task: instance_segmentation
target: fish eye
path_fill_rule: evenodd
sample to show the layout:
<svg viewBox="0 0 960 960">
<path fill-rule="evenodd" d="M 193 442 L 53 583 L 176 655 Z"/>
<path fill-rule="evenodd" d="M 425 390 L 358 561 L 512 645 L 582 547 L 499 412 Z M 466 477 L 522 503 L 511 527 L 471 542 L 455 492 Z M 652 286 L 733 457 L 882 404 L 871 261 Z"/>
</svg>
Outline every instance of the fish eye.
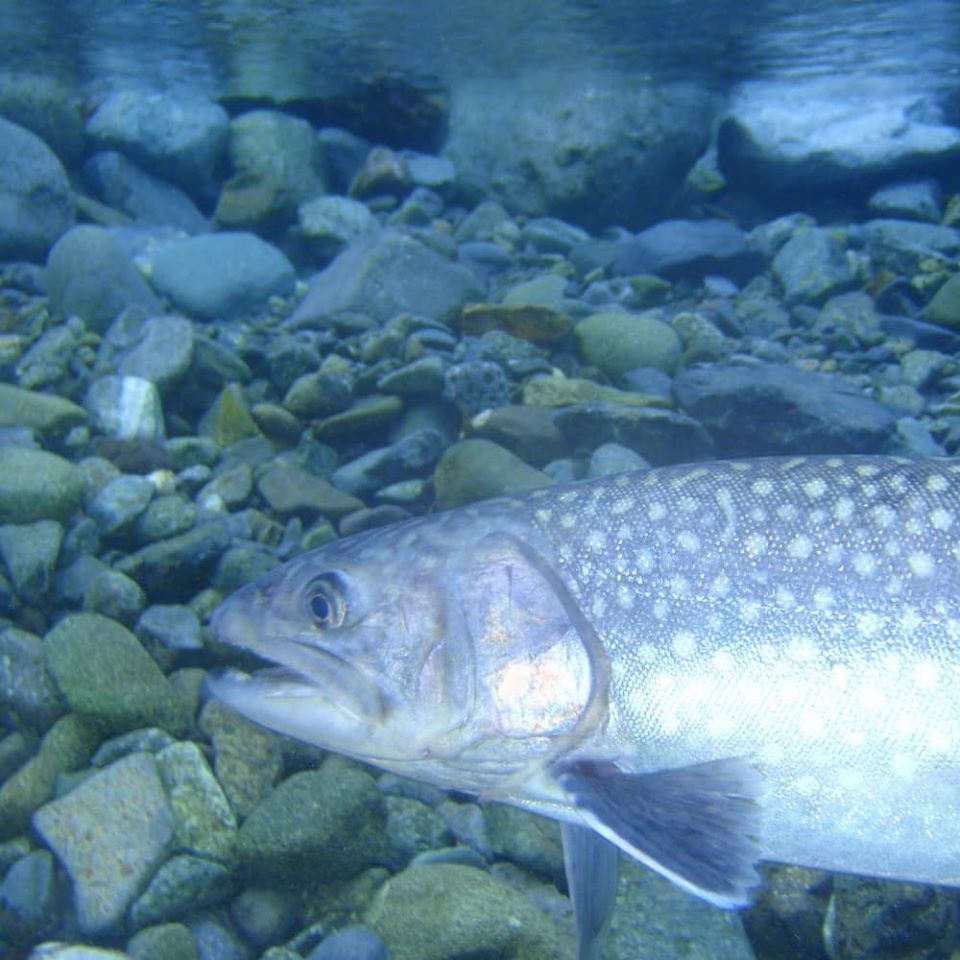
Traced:
<svg viewBox="0 0 960 960">
<path fill-rule="evenodd" d="M 315 578 L 308 586 L 305 592 L 305 603 L 307 611 L 314 624 L 321 629 L 340 627 L 345 620 L 347 605 L 338 579 L 335 575 L 329 574 Z"/>
</svg>

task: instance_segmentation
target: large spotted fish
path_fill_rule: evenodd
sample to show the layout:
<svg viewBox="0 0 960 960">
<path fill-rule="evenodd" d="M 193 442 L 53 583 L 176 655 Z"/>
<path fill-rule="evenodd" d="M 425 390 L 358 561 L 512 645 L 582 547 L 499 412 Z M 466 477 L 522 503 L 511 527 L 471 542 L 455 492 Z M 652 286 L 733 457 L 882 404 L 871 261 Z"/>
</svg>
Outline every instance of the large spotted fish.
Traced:
<svg viewBox="0 0 960 960">
<path fill-rule="evenodd" d="M 960 460 L 907 461 L 880 457 L 812 457 L 698 464 L 624 474 L 484 503 L 365 533 L 303 555 L 228 599 L 214 618 L 218 637 L 280 666 L 252 676 L 229 672 L 211 680 L 214 694 L 265 726 L 401 773 L 538 811 L 563 822 L 568 876 L 577 914 L 582 958 L 597 956 L 613 903 L 617 847 L 705 899 L 726 907 L 746 903 L 759 859 L 908 880 L 960 885 Z"/>
</svg>

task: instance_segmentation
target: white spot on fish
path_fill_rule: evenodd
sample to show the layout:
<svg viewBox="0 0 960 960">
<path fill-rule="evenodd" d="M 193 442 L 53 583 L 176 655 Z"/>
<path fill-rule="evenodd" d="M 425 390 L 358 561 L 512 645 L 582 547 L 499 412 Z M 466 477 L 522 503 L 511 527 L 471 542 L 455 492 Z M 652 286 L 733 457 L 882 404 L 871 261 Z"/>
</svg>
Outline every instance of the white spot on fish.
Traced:
<svg viewBox="0 0 960 960">
<path fill-rule="evenodd" d="M 878 565 L 878 561 L 874 555 L 864 552 L 859 552 L 853 558 L 852 563 L 852 567 L 855 573 L 862 577 L 872 577 L 876 571 Z"/>
<path fill-rule="evenodd" d="M 636 562 L 637 568 L 640 573 L 650 573 L 654 567 L 654 558 L 652 552 L 646 548 L 641 548 L 636 555 Z"/>
<path fill-rule="evenodd" d="M 762 555 L 766 552 L 768 543 L 766 538 L 762 535 L 758 533 L 751 533 L 744 539 L 744 549 L 747 555 L 754 559 Z"/>
<path fill-rule="evenodd" d="M 746 623 L 756 623 L 760 617 L 761 608 L 759 602 L 751 600 L 745 600 L 740 602 L 739 613 L 740 620 Z"/>
<path fill-rule="evenodd" d="M 683 659 L 688 659 L 695 655 L 697 648 L 697 643 L 696 638 L 692 631 L 686 630 L 681 630 L 676 633 L 672 639 L 672 649 L 677 656 Z"/>
<path fill-rule="evenodd" d="M 598 530 L 591 530 L 586 537 L 586 543 L 588 548 L 596 552 L 603 551 L 607 545 L 605 536 Z"/>
<path fill-rule="evenodd" d="M 636 647 L 636 654 L 637 658 L 641 663 L 648 664 L 655 662 L 657 655 L 656 647 L 649 643 L 642 643 Z"/>
<path fill-rule="evenodd" d="M 869 639 L 877 635 L 882 629 L 884 625 L 884 619 L 872 611 L 859 613 L 856 618 L 858 631 L 863 638 Z"/>
<path fill-rule="evenodd" d="M 899 620 L 901 631 L 909 635 L 916 631 L 916 629 L 922 625 L 923 620 L 913 607 L 906 607 L 901 614 Z"/>
<path fill-rule="evenodd" d="M 855 510 L 855 504 L 849 497 L 841 497 L 836 502 L 833 509 L 834 516 L 838 522 L 847 523 L 853 518 Z"/>
<path fill-rule="evenodd" d="M 819 649 L 815 641 L 809 637 L 802 636 L 798 636 L 790 639 L 786 647 L 786 653 L 789 658 L 795 662 L 802 663 L 809 663 L 815 661 L 819 655 Z"/>
<path fill-rule="evenodd" d="M 871 477 L 876 475 L 879 471 L 879 467 L 874 464 L 859 464 L 854 468 L 858 475 L 862 477 Z"/>
<path fill-rule="evenodd" d="M 926 578 L 931 576 L 935 571 L 935 564 L 933 559 L 929 554 L 919 551 L 911 552 L 907 557 L 907 562 L 913 575 L 919 578 Z"/>
<path fill-rule="evenodd" d="M 751 492 L 757 496 L 767 496 L 774 492 L 774 485 L 769 478 L 759 478 L 752 483 L 750 487 Z"/>
<path fill-rule="evenodd" d="M 878 527 L 882 529 L 886 529 L 896 522 L 896 513 L 893 508 L 888 505 L 882 504 L 874 507 L 870 512 L 872 522 Z"/>
<path fill-rule="evenodd" d="M 811 499 L 817 499 L 823 496 L 827 491 L 827 485 L 823 479 L 819 478 L 813 478 L 805 484 L 802 488 L 807 497 Z"/>
<path fill-rule="evenodd" d="M 730 593 L 731 582 L 729 576 L 724 572 L 720 572 L 710 584 L 709 589 L 711 596 L 718 598 L 726 597 Z"/>
<path fill-rule="evenodd" d="M 653 522 L 661 522 L 667 515 L 667 509 L 665 505 L 659 502 L 653 502 L 648 505 L 647 512 L 649 520 Z"/>
<path fill-rule="evenodd" d="M 543 525 L 549 524 L 553 513 L 547 509 L 539 509 L 535 511 L 535 515 L 537 522 Z"/>
<path fill-rule="evenodd" d="M 660 621 L 666 620 L 669 615 L 670 607 L 666 600 L 662 599 L 657 599 L 651 607 L 654 618 Z"/>
<path fill-rule="evenodd" d="M 811 539 L 804 534 L 799 534 L 790 541 L 787 546 L 787 554 L 794 559 L 808 559 L 813 550 L 813 543 Z"/>
<path fill-rule="evenodd" d="M 948 481 L 943 476 L 936 474 L 932 474 L 927 478 L 926 485 L 928 491 L 935 493 L 939 493 L 945 491 L 949 485 Z"/>
<path fill-rule="evenodd" d="M 572 513 L 566 513 L 560 516 L 560 525 L 566 529 L 570 529 L 574 527 L 577 521 L 577 516 Z"/>
<path fill-rule="evenodd" d="M 736 666 L 736 661 L 729 649 L 721 647 L 715 651 L 712 658 L 714 669 L 719 672 L 732 672 Z"/>
<path fill-rule="evenodd" d="M 936 529 L 943 531 L 947 530 L 953 525 L 954 517 L 951 512 L 943 508 L 936 508 L 930 512 L 929 517 L 930 524 Z"/>
<path fill-rule="evenodd" d="M 697 552 L 700 548 L 700 540 L 695 534 L 689 531 L 681 531 L 677 537 L 678 545 L 684 550 L 688 552 Z"/>
<path fill-rule="evenodd" d="M 818 586 L 813 589 L 811 596 L 812 603 L 815 609 L 822 611 L 832 609 L 835 605 L 835 598 L 833 592 L 829 587 L 823 586 Z"/>
<path fill-rule="evenodd" d="M 783 609 L 793 609 L 796 605 L 796 597 L 791 591 L 782 586 L 778 586 L 775 591 L 774 598 L 777 605 Z"/>
<path fill-rule="evenodd" d="M 790 524 L 797 519 L 799 511 L 793 504 L 786 503 L 777 507 L 776 514 L 779 519 Z"/>
<path fill-rule="evenodd" d="M 682 598 L 690 595 L 690 583 L 686 578 L 678 575 L 671 578 L 668 582 L 667 586 L 672 596 L 676 598 Z"/>
<path fill-rule="evenodd" d="M 629 609 L 633 606 L 634 598 L 634 594 L 632 590 L 625 585 L 621 585 L 617 588 L 616 595 L 616 599 L 619 606 L 624 609 Z"/>
</svg>

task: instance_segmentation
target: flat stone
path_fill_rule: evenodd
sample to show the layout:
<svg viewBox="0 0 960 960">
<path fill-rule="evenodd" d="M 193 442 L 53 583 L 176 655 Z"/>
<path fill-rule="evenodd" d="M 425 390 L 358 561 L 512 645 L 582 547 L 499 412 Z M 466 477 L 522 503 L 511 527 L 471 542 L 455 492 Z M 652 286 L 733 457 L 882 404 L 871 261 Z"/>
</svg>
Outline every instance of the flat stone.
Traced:
<svg viewBox="0 0 960 960">
<path fill-rule="evenodd" d="M 776 363 L 752 365 L 717 364 L 684 370 L 676 379 L 675 390 L 682 409 L 705 424 L 717 446 L 717 454 L 725 456 L 793 454 L 866 453 L 883 449 L 897 418 L 897 412 L 861 393 L 836 376 Z"/>
<path fill-rule="evenodd" d="M 525 405 L 537 405 L 547 407 L 559 407 L 583 403 L 606 402 L 626 406 L 646 407 L 651 406 L 669 406 L 670 399 L 656 394 L 621 390 L 581 378 L 569 378 L 557 373 L 547 376 L 532 377 L 523 387 L 523 401 Z"/>
<path fill-rule="evenodd" d="M 82 933 L 94 935 L 107 932 L 121 922 L 129 906 L 168 852 L 173 835 L 173 823 L 154 758 L 146 753 L 134 753 L 92 776 L 66 795 L 42 807 L 33 817 L 32 825 L 64 866 L 72 882 L 78 926 Z"/>
<path fill-rule="evenodd" d="M 503 447 L 484 439 L 468 439 L 456 443 L 447 449 L 437 465 L 433 476 L 437 505 L 446 509 L 505 494 L 518 493 L 551 485 L 552 481 L 547 475 L 531 466 Z"/>
<path fill-rule="evenodd" d="M 353 435 L 359 435 L 388 426 L 400 416 L 403 410 L 402 400 L 396 396 L 372 396 L 362 398 L 346 410 L 321 420 L 314 428 L 315 435 L 320 439 L 330 439 Z"/>
<path fill-rule="evenodd" d="M 323 271 L 312 279 L 308 293 L 289 320 L 293 326 L 314 322 L 338 313 L 356 312 L 384 322 L 403 312 L 435 317 L 442 320 L 451 319 L 467 300 L 480 299 L 483 291 L 473 274 L 464 267 L 448 260 L 425 245 L 408 236 L 386 229 L 374 237 L 354 242 Z"/>
<path fill-rule="evenodd" d="M 308 472 L 296 464 L 284 459 L 278 459 L 269 464 L 257 479 L 257 488 L 272 509 L 283 515 L 305 513 L 312 516 L 317 514 L 336 519 L 363 507 L 363 502 L 355 497 L 338 489 L 327 481 Z"/>
</svg>

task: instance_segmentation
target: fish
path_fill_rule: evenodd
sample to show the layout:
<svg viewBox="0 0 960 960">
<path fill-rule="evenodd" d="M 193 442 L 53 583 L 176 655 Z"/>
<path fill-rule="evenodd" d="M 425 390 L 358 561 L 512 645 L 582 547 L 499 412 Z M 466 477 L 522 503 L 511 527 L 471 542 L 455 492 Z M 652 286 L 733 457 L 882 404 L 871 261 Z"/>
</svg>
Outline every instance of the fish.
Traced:
<svg viewBox="0 0 960 960">
<path fill-rule="evenodd" d="M 600 956 L 614 904 L 619 850 L 720 908 L 749 904 L 762 861 L 931 884 L 960 886 L 960 459 L 847 455 L 733 460 L 667 466 L 555 486 L 428 515 L 344 538 L 296 557 L 223 601 L 211 621 L 218 639 L 273 664 L 253 674 L 224 670 L 208 680 L 212 695 L 257 724 L 400 774 L 522 808 L 559 820 L 582 960 Z"/>
</svg>

